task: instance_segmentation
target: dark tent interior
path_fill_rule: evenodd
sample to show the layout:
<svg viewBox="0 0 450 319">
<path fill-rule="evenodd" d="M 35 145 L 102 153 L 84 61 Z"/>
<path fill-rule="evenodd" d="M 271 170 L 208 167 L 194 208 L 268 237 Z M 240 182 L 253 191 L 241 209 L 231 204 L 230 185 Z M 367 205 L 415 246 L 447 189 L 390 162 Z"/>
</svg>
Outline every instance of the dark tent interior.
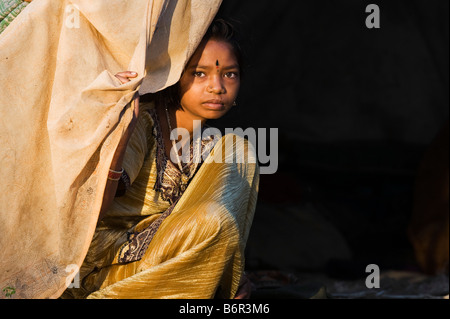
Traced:
<svg viewBox="0 0 450 319">
<path fill-rule="evenodd" d="M 448 59 L 449 55 L 448 0 L 423 1 L 415 0 L 378 1 L 380 28 L 368 28 L 366 7 L 372 2 L 356 0 L 334 1 L 312 1 L 267 0 L 253 1 L 224 0 L 220 15 L 234 22 L 241 34 L 246 58 L 246 68 L 237 105 L 228 115 L 210 125 L 219 128 L 251 128 L 278 129 L 277 153 L 270 158 L 279 162 L 276 174 L 261 174 L 258 202 L 247 248 L 246 269 L 250 274 L 265 270 L 275 289 L 287 284 L 306 285 L 317 278 L 320 284 L 331 282 L 327 287 L 330 296 L 333 282 L 335 295 L 351 296 L 351 285 L 338 291 L 335 282 L 361 284 L 369 274 L 366 265 L 377 264 L 382 273 L 389 271 L 406 271 L 438 278 L 426 291 L 410 292 L 416 295 L 433 296 L 448 295 L 448 125 Z M 409 230 L 414 222 L 420 225 L 411 234 L 418 234 L 427 219 L 440 226 L 422 236 L 432 243 L 422 252 L 415 252 Z M 442 190 L 442 196 L 425 204 L 426 213 L 413 222 L 413 210 L 418 197 L 432 198 L 424 190 L 434 194 Z M 417 187 L 422 165 L 435 170 L 435 176 L 428 171 L 423 176 L 441 179 Z M 361 296 L 376 295 L 363 286 Z M 431 148 L 435 150 L 428 157 L 432 162 L 422 163 Z M 426 261 L 418 262 L 417 253 L 422 254 Z M 444 185 L 437 190 L 426 185 Z M 278 281 L 270 276 L 283 276 Z"/>
</svg>

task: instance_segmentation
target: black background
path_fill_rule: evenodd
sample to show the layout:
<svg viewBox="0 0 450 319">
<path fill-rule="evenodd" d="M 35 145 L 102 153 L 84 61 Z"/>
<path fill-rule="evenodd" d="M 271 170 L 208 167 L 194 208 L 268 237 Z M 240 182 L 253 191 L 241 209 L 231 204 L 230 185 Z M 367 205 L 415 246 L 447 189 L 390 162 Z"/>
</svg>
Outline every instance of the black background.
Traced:
<svg viewBox="0 0 450 319">
<path fill-rule="evenodd" d="M 279 128 L 278 172 L 272 175 L 261 175 L 259 198 L 248 246 L 250 257 L 247 261 L 247 269 L 324 270 L 337 276 L 351 276 L 355 273 L 364 273 L 363 264 L 376 263 L 385 268 L 413 268 L 414 261 L 406 232 L 411 212 L 413 184 L 418 165 L 427 147 L 448 118 L 448 59 L 449 55 L 448 0 L 421 1 L 415 0 L 366 1 L 356 0 L 293 1 L 289 0 L 224 0 L 219 15 L 233 21 L 245 39 L 242 44 L 246 55 L 246 69 L 237 106 L 223 118 L 209 124 L 222 129 L 226 127 Z M 308 256 L 325 247 L 333 251 L 332 245 L 315 245 L 322 233 L 311 231 L 312 235 L 295 234 L 295 225 L 282 225 L 288 219 L 278 218 L 277 211 L 269 208 L 302 207 L 306 202 L 322 208 L 320 214 L 342 234 L 352 254 L 351 260 L 324 257 L 323 262 L 308 264 Z M 371 3 L 378 4 L 381 14 L 381 29 L 366 28 L 366 6 Z M 265 250 L 252 255 L 252 247 L 269 244 Z"/>
</svg>

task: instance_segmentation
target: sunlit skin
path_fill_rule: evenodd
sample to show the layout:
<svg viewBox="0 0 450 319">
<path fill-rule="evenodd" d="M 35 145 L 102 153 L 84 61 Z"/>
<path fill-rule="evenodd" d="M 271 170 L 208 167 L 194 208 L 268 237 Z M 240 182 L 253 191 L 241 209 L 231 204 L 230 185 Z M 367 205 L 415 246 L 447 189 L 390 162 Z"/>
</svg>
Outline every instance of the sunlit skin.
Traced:
<svg viewBox="0 0 450 319">
<path fill-rule="evenodd" d="M 204 125 L 207 120 L 214 119 L 218 119 L 225 115 L 232 107 L 237 97 L 240 86 L 240 69 L 236 57 L 230 44 L 223 41 L 209 40 L 208 42 L 202 43 L 196 51 L 186 67 L 180 81 L 181 110 L 169 110 L 172 128 L 179 127 L 187 129 L 192 135 L 193 129 L 193 120 L 200 120 Z M 160 110 L 159 114 L 162 115 Z"/>
</svg>

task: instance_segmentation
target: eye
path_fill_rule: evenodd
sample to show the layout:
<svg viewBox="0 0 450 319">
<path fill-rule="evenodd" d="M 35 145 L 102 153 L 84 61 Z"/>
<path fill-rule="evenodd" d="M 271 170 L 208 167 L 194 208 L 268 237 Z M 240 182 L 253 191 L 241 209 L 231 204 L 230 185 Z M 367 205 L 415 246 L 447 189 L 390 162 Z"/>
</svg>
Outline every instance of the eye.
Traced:
<svg viewBox="0 0 450 319">
<path fill-rule="evenodd" d="M 193 76 L 196 77 L 204 77 L 205 75 L 205 73 L 200 71 L 197 72 L 197 71 L 193 73 Z"/>
<path fill-rule="evenodd" d="M 225 77 L 232 79 L 234 79 L 238 78 L 239 74 L 236 72 L 227 72 L 225 75 Z"/>
</svg>

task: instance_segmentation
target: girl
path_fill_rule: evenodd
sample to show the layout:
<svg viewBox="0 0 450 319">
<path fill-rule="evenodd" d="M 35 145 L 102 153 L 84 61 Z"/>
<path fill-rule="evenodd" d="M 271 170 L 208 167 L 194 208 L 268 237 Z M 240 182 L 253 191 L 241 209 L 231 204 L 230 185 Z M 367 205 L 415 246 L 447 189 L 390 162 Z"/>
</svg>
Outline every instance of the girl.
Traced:
<svg viewBox="0 0 450 319">
<path fill-rule="evenodd" d="M 213 22 L 199 46 L 187 64 L 178 84 L 152 96 L 151 102 L 141 104 L 138 96 L 134 101 L 134 117 L 119 146 L 112 161 L 99 221 L 91 246 L 80 271 L 81 287 L 66 290 L 62 298 L 241 298 L 249 296 L 250 286 L 244 275 L 244 251 L 256 204 L 259 178 L 256 156 L 244 139 L 233 134 L 222 137 L 205 133 L 207 120 L 220 118 L 233 108 L 240 87 L 242 63 L 240 50 L 232 26 L 219 18 Z M 171 140 L 170 133 L 174 128 L 184 128 L 189 134 L 190 157 L 182 159 L 179 152 L 175 151 L 175 144 L 183 139 Z M 231 141 L 235 145 L 244 145 L 245 158 L 250 159 L 242 163 L 227 163 L 222 147 Z M 138 75 L 130 71 L 115 74 L 122 84 Z M 213 161 L 198 162 L 194 154 L 196 150 Z M 200 123 L 202 135 L 201 139 L 194 139 L 195 123 Z"/>
</svg>

